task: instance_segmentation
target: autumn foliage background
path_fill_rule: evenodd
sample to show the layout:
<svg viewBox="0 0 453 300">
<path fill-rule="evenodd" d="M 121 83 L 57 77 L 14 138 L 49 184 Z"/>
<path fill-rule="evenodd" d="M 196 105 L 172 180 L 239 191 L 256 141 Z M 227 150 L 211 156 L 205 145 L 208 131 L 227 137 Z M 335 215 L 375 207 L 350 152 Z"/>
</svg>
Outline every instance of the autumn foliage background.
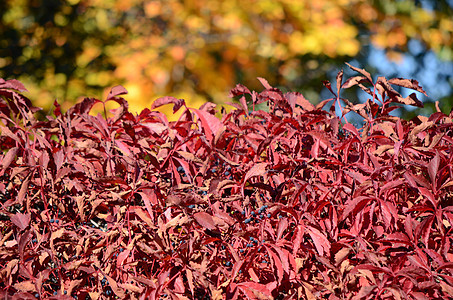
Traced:
<svg viewBox="0 0 453 300">
<path fill-rule="evenodd" d="M 345 0 L 293 1 L 282 0 L 224 1 L 208 0 L 186 1 L 177 0 L 159 1 L 127 0 L 8 0 L 0 2 L 0 78 L 17 79 L 25 84 L 35 105 L 49 110 L 54 100 L 58 99 L 65 111 L 83 97 L 105 98 L 109 87 L 121 84 L 129 91 L 130 111 L 139 112 L 159 97 L 168 95 L 186 99 L 195 108 L 207 101 L 225 103 L 229 90 L 239 82 L 253 89 L 261 88 L 255 77 L 265 77 L 272 85 L 294 91 L 302 91 L 309 101 L 317 103 L 323 99 L 321 81 L 333 78 L 346 61 L 390 78 L 395 77 L 418 78 L 430 96 L 440 101 L 440 107 L 448 111 L 452 106 L 451 90 L 453 27 L 451 1 L 442 0 L 436 1 L 389 0 L 381 1 Z M 426 104 L 425 115 L 435 112 L 432 99 L 422 98 Z M 386 56 L 373 58 L 379 49 L 385 50 Z M 166 109 L 167 116 L 171 117 L 170 109 Z"/>
</svg>

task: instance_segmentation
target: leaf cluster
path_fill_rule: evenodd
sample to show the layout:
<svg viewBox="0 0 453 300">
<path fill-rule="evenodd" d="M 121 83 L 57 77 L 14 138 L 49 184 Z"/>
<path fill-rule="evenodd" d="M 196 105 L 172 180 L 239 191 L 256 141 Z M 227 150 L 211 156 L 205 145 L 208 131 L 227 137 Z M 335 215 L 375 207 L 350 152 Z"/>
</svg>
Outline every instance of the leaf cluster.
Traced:
<svg viewBox="0 0 453 300">
<path fill-rule="evenodd" d="M 297 92 L 284 93 L 260 78 L 264 91 L 256 92 L 238 84 L 229 95 L 240 98 L 231 111 L 216 111 L 215 104 L 207 103 L 197 109 L 188 107 L 183 99 L 164 97 L 155 101 L 152 109 L 171 103 L 174 111 L 184 110 L 178 121 L 169 122 L 163 113 L 147 109 L 136 115 L 129 113 L 127 102 L 121 96 L 128 92 L 120 86 L 113 88 L 105 101 L 87 97 L 64 113 L 55 101 L 54 115 L 41 122 L 34 118 L 35 107 L 21 93 L 26 89 L 17 81 L 0 81 L 0 164 L 0 295 L 17 299 L 51 298 L 102 299 L 242 299 L 385 299 L 444 299 L 453 296 L 453 263 L 452 238 L 453 210 L 452 151 L 453 145 L 452 116 L 439 111 L 428 118 L 422 116 L 406 121 L 390 115 L 395 103 L 420 106 L 415 94 L 405 98 L 393 89 L 392 84 L 424 92 L 415 80 L 378 78 L 375 82 L 367 71 L 350 66 L 361 75 L 343 81 L 343 71 L 337 75 L 337 90 L 324 83 L 334 96 L 315 106 Z M 355 104 L 340 96 L 342 90 L 356 85 L 371 96 L 365 104 Z M 120 104 L 111 117 L 90 114 L 92 106 L 111 101 Z M 363 127 L 353 126 L 344 116 L 351 111 L 363 118 Z M 339 103 L 341 111 L 335 112 L 337 105 L 324 109 L 329 102 Z M 261 102 L 268 105 L 267 111 L 255 109 Z"/>
</svg>

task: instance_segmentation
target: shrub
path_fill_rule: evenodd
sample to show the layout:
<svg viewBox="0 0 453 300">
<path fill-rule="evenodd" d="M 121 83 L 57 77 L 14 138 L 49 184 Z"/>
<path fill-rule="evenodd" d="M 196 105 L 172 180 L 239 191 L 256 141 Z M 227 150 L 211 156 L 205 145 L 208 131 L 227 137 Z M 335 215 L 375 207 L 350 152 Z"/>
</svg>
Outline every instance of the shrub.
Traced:
<svg viewBox="0 0 453 300">
<path fill-rule="evenodd" d="M 372 299 L 376 298 L 415 299 L 444 299 L 453 296 L 453 274 L 452 227 L 453 221 L 452 118 L 439 111 L 428 117 L 419 116 L 409 121 L 389 115 L 397 103 L 422 106 L 415 94 L 403 98 L 391 85 L 424 92 L 415 80 L 378 78 L 375 82 L 366 71 L 351 67 L 360 74 L 343 82 L 343 72 L 338 73 L 336 90 L 324 82 L 334 96 L 314 106 L 298 92 L 283 93 L 260 78 L 265 90 L 258 93 L 238 84 L 229 95 L 240 99 L 231 112 L 221 111 L 221 119 L 216 118 L 215 104 L 207 103 L 198 109 L 186 107 L 184 100 L 168 97 L 157 99 L 152 108 L 171 103 L 176 111 L 184 109 L 179 121 L 169 123 L 163 114 L 145 108 L 138 116 L 129 113 L 122 86 L 113 88 L 105 101 L 87 98 L 63 114 L 56 101 L 54 114 L 43 121 L 33 117 L 37 109 L 21 93 L 26 90 L 17 80 L 0 81 L 1 156 L 0 183 L 1 201 L 0 284 L 2 296 L 20 299 L 49 298 L 105 299 L 109 298 L 144 299 L 319 299 Z M 365 103 L 356 104 L 340 97 L 340 90 L 357 86 L 371 96 Z M 89 115 L 94 104 L 115 101 L 120 105 L 110 117 Z M 363 118 L 363 125 L 354 126 L 344 117 L 350 111 Z M 254 109 L 260 103 L 268 103 L 268 111 Z"/>
</svg>

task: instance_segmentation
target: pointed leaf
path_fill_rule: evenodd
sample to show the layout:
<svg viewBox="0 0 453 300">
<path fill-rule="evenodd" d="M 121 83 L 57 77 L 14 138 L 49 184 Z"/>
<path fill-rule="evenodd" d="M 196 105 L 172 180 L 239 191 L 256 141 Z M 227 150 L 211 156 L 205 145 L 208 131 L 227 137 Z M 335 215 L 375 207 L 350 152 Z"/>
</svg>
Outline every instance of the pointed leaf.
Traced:
<svg viewBox="0 0 453 300">
<path fill-rule="evenodd" d="M 112 290 L 118 297 L 122 299 L 125 298 L 126 294 L 124 293 L 123 289 L 119 287 L 116 281 L 111 277 L 106 274 L 103 275 L 107 278 L 107 279 Z"/>
<path fill-rule="evenodd" d="M 236 285 L 239 287 L 244 287 L 253 291 L 253 290 L 258 292 L 269 298 L 272 297 L 271 292 L 267 287 L 266 285 L 254 282 L 242 282 Z M 259 298 L 257 299 L 266 299 L 258 297 L 261 295 L 255 295 Z"/>
<path fill-rule="evenodd" d="M 403 87 L 412 89 L 422 93 L 426 96 L 427 96 L 426 92 L 425 92 L 421 86 L 420 86 L 418 81 L 413 79 L 395 78 L 393 78 L 388 80 L 389 83 L 395 85 Z"/>
<path fill-rule="evenodd" d="M 340 95 L 340 91 L 342 83 L 343 76 L 344 72 L 343 70 L 340 70 L 337 75 L 336 77 L 337 89 L 337 93 L 338 97 Z"/>
<path fill-rule="evenodd" d="M 75 115 L 81 115 L 89 113 L 92 108 L 96 103 L 99 103 L 103 101 L 93 98 L 84 98 L 83 101 L 77 104 L 68 110 L 66 114 L 70 116 Z"/>
<path fill-rule="evenodd" d="M 413 106 L 423 108 L 424 106 L 423 102 L 422 102 L 417 98 L 416 93 L 413 93 L 408 96 L 404 98 L 402 97 L 397 97 L 397 100 L 393 102 L 404 104 Z"/>
<path fill-rule="evenodd" d="M 11 217 L 11 221 L 18 227 L 22 230 L 25 230 L 28 226 L 30 222 L 31 216 L 32 215 L 28 214 L 17 213 Z"/>
<path fill-rule="evenodd" d="M 20 92 L 28 92 L 28 91 L 23 84 L 19 81 L 15 79 L 13 79 L 5 81 L 5 80 L 0 78 L 0 89 L 11 89 L 16 90 Z"/>
<path fill-rule="evenodd" d="M 351 69 L 365 76 L 365 77 L 369 82 L 370 83 L 372 84 L 373 82 L 372 78 L 370 74 L 371 73 L 369 73 L 363 69 L 358 68 L 353 66 L 348 63 L 346 63 Z"/>
<path fill-rule="evenodd" d="M 2 168 L 3 170 L 7 169 L 15 158 L 18 152 L 19 152 L 19 148 L 18 147 L 14 147 L 10 149 L 9 149 L 5 156 L 3 158 L 2 164 Z"/>
<path fill-rule="evenodd" d="M 259 163 L 255 165 L 246 173 L 246 174 L 243 180 L 241 187 L 242 196 L 244 197 L 244 188 L 246 183 L 248 179 L 254 176 L 263 176 L 266 172 L 267 163 Z"/>
<path fill-rule="evenodd" d="M 36 291 L 36 289 L 35 285 L 31 280 L 27 280 L 27 281 L 18 282 L 13 284 L 13 287 L 19 291 L 26 292 L 32 292 Z"/>
<path fill-rule="evenodd" d="M 202 127 L 206 135 L 207 138 L 211 143 L 217 133 L 221 128 L 223 126 L 221 121 L 216 117 L 208 112 L 196 109 L 192 109 L 195 113 L 201 122 Z"/>
<path fill-rule="evenodd" d="M 320 256 L 324 256 L 324 252 L 328 253 L 330 249 L 330 243 L 326 236 L 320 231 L 316 228 L 309 226 L 307 227 L 306 228 L 308 233 L 312 239 L 317 250 Z"/>
<path fill-rule="evenodd" d="M 349 247 L 343 247 L 335 253 L 334 257 L 335 265 L 338 267 L 348 256 L 351 250 Z"/>
<path fill-rule="evenodd" d="M 202 226 L 210 230 L 214 230 L 216 229 L 216 225 L 214 220 L 212 216 L 209 214 L 205 212 L 198 212 L 194 214 L 194 216 L 195 220 Z"/>
<path fill-rule="evenodd" d="M 293 255 L 296 256 L 301 244 L 303 240 L 303 236 L 305 232 L 303 225 L 300 225 L 300 223 L 297 227 L 297 231 L 294 239 L 292 245 L 293 243 Z"/>
<path fill-rule="evenodd" d="M 343 129 L 344 129 L 352 133 L 357 137 L 360 138 L 360 134 L 356 127 L 354 126 L 350 123 L 347 123 L 343 125 Z"/>
<path fill-rule="evenodd" d="M 174 97 L 169 96 L 165 96 L 157 99 L 153 102 L 151 109 L 154 109 L 159 107 L 163 105 L 170 104 L 174 104 L 173 109 L 173 113 L 175 113 L 183 106 L 185 106 L 185 100 L 183 99 L 178 99 Z"/>
<path fill-rule="evenodd" d="M 349 78 L 343 83 L 341 87 L 344 89 L 346 89 L 364 82 L 368 82 L 368 80 L 366 77 L 362 76 L 355 76 L 350 78 Z"/>
<path fill-rule="evenodd" d="M 25 180 L 23 181 L 17 197 L 17 201 L 21 204 L 23 204 L 23 202 L 27 194 L 27 193 L 29 186 L 30 180 L 30 176 L 27 176 Z"/>
<path fill-rule="evenodd" d="M 244 94 L 251 94 L 250 90 L 248 88 L 241 84 L 237 84 L 236 87 L 231 90 L 229 94 L 229 97 L 234 98 L 232 97 L 238 96 Z"/>
<path fill-rule="evenodd" d="M 288 221 L 286 217 L 282 217 L 284 218 L 279 219 L 279 222 L 277 231 L 277 235 L 276 240 L 278 241 L 281 237 L 284 231 L 287 229 L 288 225 Z"/>
<path fill-rule="evenodd" d="M 264 87 L 266 89 L 273 89 L 272 86 L 271 87 L 267 80 L 261 77 L 257 77 L 257 78 Z"/>
<path fill-rule="evenodd" d="M 110 91 L 107 97 L 107 100 L 110 100 L 119 95 L 129 94 L 128 93 L 128 92 L 123 86 L 119 85 L 114 87 L 110 90 Z"/>
<path fill-rule="evenodd" d="M 440 161 L 440 157 L 438 152 L 436 152 L 436 155 L 431 160 L 428 165 L 428 171 L 432 184 L 433 187 L 436 187 L 436 181 L 437 183 L 436 177 L 438 172 Z"/>
<path fill-rule="evenodd" d="M 124 263 L 125 260 L 129 257 L 130 251 L 129 249 L 125 249 L 124 251 L 118 254 L 117 259 L 117 267 L 121 267 Z"/>
<path fill-rule="evenodd" d="M 277 278 L 279 285 L 283 279 L 284 273 L 283 267 L 281 262 L 279 258 L 275 252 L 269 247 L 266 247 L 268 253 L 270 258 L 272 258 L 273 262 L 273 267 L 276 268 L 277 274 Z"/>
<path fill-rule="evenodd" d="M 288 103 L 292 108 L 294 110 L 296 104 L 302 107 L 303 109 L 307 111 L 311 111 L 315 109 L 315 106 L 308 101 L 301 93 L 295 92 L 289 92 L 284 95 L 284 96 Z"/>
</svg>

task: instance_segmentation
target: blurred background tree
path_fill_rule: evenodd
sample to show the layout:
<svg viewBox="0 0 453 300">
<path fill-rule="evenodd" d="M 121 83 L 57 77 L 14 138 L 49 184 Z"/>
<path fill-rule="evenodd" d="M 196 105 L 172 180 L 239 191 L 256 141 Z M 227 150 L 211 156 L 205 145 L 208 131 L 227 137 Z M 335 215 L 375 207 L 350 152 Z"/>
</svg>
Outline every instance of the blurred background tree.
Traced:
<svg viewBox="0 0 453 300">
<path fill-rule="evenodd" d="M 345 0 L 228 0 L 166 0 L 158 1 L 136 0 L 4 0 L 0 2 L 0 78 L 21 80 L 30 91 L 28 95 L 36 105 L 49 109 L 56 98 L 66 109 L 82 96 L 102 98 L 106 88 L 121 83 L 127 88 L 131 111 L 138 112 L 160 96 L 169 95 L 186 99 L 190 106 L 199 107 L 205 100 L 220 103 L 228 101 L 227 93 L 239 82 L 253 89 L 262 89 L 255 77 L 265 77 L 274 86 L 300 91 L 314 103 L 323 98 L 321 81 L 331 77 L 348 62 L 377 74 L 392 77 L 410 77 L 418 80 L 434 100 L 441 100 L 441 107 L 448 113 L 452 107 L 453 65 L 453 0 L 381 0 L 377 1 Z M 433 112 L 433 105 L 427 105 L 424 114 Z M 424 102 L 433 100 L 421 97 Z"/>
</svg>

